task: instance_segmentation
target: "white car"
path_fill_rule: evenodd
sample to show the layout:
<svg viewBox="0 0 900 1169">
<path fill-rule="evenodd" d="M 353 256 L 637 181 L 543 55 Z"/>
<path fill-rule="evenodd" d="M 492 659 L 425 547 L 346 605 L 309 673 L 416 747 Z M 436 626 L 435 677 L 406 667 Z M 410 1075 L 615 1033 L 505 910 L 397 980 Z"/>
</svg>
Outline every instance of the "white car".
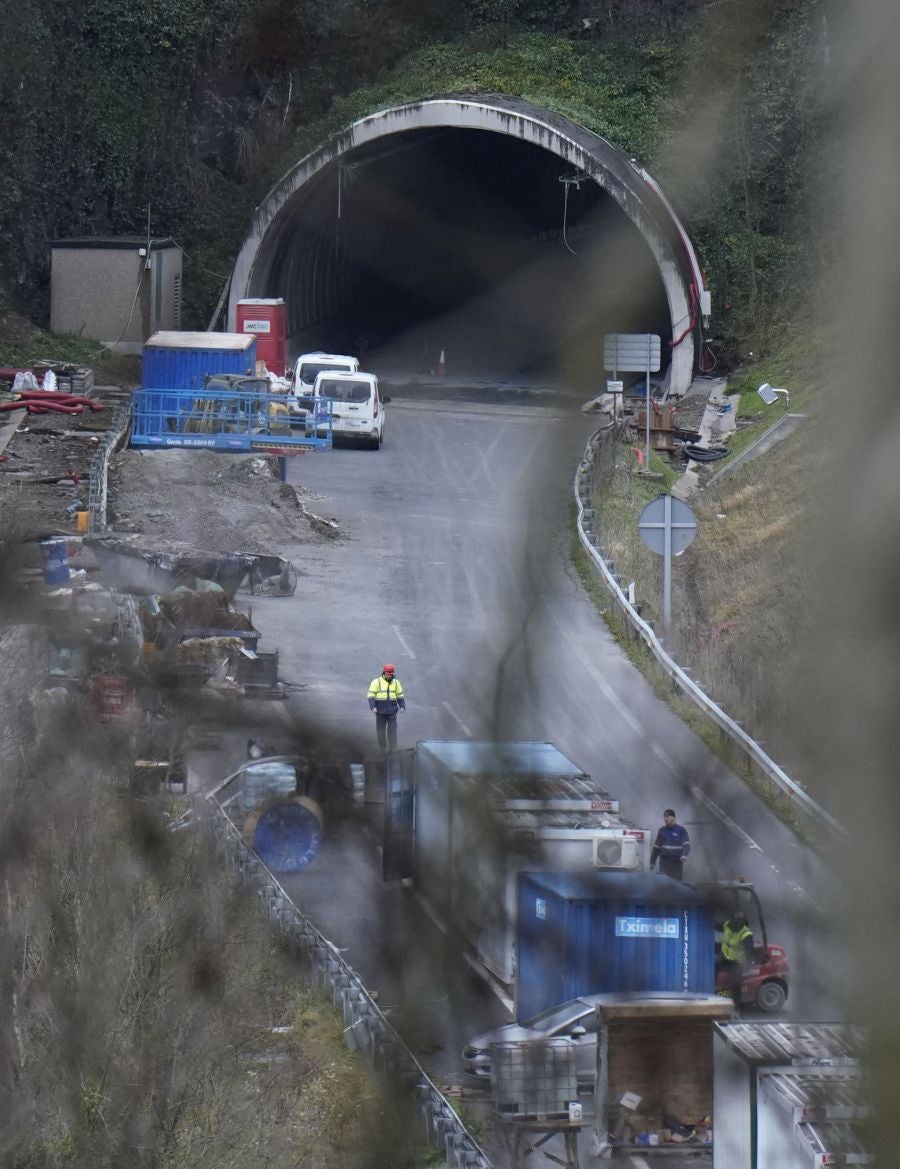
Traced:
<svg viewBox="0 0 900 1169">
<path fill-rule="evenodd" d="M 372 373 L 323 372 L 317 376 L 314 388 L 314 398 L 330 400 L 332 408 L 332 431 L 334 436 L 361 442 L 371 449 L 379 449 L 383 440 L 385 420 L 384 404 L 390 399 L 380 394 L 377 377 Z"/>
</svg>

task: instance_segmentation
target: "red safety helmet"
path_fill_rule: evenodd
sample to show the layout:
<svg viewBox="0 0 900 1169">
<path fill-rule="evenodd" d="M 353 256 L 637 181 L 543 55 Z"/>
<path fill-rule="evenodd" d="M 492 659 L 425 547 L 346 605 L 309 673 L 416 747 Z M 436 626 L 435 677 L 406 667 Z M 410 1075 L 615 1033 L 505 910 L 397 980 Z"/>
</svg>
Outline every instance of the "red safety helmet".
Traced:
<svg viewBox="0 0 900 1169">
<path fill-rule="evenodd" d="M 394 665 L 390 663 L 386 663 L 383 667 L 382 673 L 386 675 L 395 675 L 395 669 Z"/>
</svg>

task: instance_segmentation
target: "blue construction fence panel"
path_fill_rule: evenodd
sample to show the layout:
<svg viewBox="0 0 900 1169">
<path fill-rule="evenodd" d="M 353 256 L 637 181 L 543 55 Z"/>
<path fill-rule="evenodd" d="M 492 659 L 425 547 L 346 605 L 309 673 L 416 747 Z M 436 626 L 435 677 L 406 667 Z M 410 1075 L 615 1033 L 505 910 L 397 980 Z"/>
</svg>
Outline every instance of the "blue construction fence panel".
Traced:
<svg viewBox="0 0 900 1169">
<path fill-rule="evenodd" d="M 679 881 L 646 872 L 598 871 L 594 873 L 519 873 L 518 883 L 516 1017 L 521 1021 L 580 995 L 619 992 L 714 993 L 715 934 L 711 911 L 700 893 Z"/>
<path fill-rule="evenodd" d="M 159 448 L 174 447 L 201 448 L 238 453 L 255 451 L 277 453 L 329 449 L 332 445 L 332 401 L 317 398 L 299 426 L 292 422 L 285 396 L 265 393 L 161 388 L 146 388 L 134 392 L 130 446 Z"/>
</svg>

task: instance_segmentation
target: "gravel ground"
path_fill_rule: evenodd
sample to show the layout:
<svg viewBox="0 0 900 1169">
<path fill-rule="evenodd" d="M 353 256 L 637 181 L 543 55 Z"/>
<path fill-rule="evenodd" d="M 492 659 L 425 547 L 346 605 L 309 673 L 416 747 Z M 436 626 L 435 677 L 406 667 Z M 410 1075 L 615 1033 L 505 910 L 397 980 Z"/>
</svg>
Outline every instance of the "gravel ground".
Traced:
<svg viewBox="0 0 900 1169">
<path fill-rule="evenodd" d="M 12 538 L 31 539 L 50 534 L 67 534 L 74 531 L 74 516 L 66 509 L 87 507 L 90 463 L 104 434 L 111 424 L 115 402 L 126 392 L 116 387 L 96 387 L 95 400 L 107 406 L 103 411 L 86 410 L 81 416 L 35 415 L 22 418 L 14 432 L 0 421 L 0 504 L 4 512 L 6 533 Z"/>
<path fill-rule="evenodd" d="M 149 452 L 126 450 L 112 460 L 109 487 L 110 530 L 114 532 L 139 532 L 145 538 L 141 543 L 160 549 L 170 542 L 188 545 L 198 551 L 274 553 L 287 546 L 329 543 L 335 536 L 318 532 L 298 497 L 303 491 L 279 483 L 275 460 L 249 456 L 227 455 L 200 450 L 175 449 Z M 315 495 L 304 496 L 315 512 Z"/>
</svg>

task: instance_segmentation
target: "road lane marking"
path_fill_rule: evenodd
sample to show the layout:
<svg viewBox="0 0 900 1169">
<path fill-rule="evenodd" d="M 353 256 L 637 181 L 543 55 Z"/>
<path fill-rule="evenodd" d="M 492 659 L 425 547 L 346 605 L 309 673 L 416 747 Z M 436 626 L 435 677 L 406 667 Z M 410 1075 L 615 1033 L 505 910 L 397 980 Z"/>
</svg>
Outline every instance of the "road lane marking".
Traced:
<svg viewBox="0 0 900 1169">
<path fill-rule="evenodd" d="M 644 1158 L 636 1156 L 631 1156 L 628 1158 L 631 1165 L 635 1166 L 635 1169 L 649 1169 L 648 1163 Z"/>
<path fill-rule="evenodd" d="M 763 854 L 764 851 L 761 846 L 742 829 L 711 799 L 696 786 L 692 786 L 691 791 L 695 798 L 703 803 L 742 839 L 750 848 Z M 806 901 L 815 908 L 820 908 L 815 900 L 797 882 L 789 881 L 788 886 L 797 896 Z M 780 871 L 774 864 L 769 867 L 780 876 Z"/>
<path fill-rule="evenodd" d="M 789 881 L 788 886 L 796 895 L 807 902 L 818 911 L 823 912 L 821 905 L 800 886 L 797 882 Z"/>
<path fill-rule="evenodd" d="M 442 704 L 447 711 L 463 730 L 467 737 L 474 738 L 474 734 L 463 721 L 446 700 Z"/>
<path fill-rule="evenodd" d="M 692 785 L 690 789 L 695 798 L 704 804 L 730 828 L 752 849 L 763 853 L 762 847 L 738 825 L 710 798 L 696 785 Z"/>
<path fill-rule="evenodd" d="M 462 957 L 466 963 L 489 987 L 512 1016 L 514 1013 L 514 1000 L 509 996 L 492 976 L 470 954 L 462 953 Z M 413 894 L 416 901 L 439 931 L 447 938 L 452 938 L 450 931 L 425 897 L 413 886 Z"/>
<path fill-rule="evenodd" d="M 409 645 L 397 626 L 393 624 L 392 628 L 405 652 L 412 660 L 416 660 L 416 655 Z"/>
<path fill-rule="evenodd" d="M 567 641 L 574 652 L 593 679 L 608 706 L 612 707 L 624 723 L 638 736 L 643 736 L 645 728 L 626 705 L 606 678 L 596 667 L 584 650 L 581 644 L 558 617 L 551 606 L 546 608 L 547 616 L 556 626 L 561 636 Z M 677 774 L 677 770 L 662 748 L 655 748 L 658 756 L 672 774 Z"/>
</svg>

